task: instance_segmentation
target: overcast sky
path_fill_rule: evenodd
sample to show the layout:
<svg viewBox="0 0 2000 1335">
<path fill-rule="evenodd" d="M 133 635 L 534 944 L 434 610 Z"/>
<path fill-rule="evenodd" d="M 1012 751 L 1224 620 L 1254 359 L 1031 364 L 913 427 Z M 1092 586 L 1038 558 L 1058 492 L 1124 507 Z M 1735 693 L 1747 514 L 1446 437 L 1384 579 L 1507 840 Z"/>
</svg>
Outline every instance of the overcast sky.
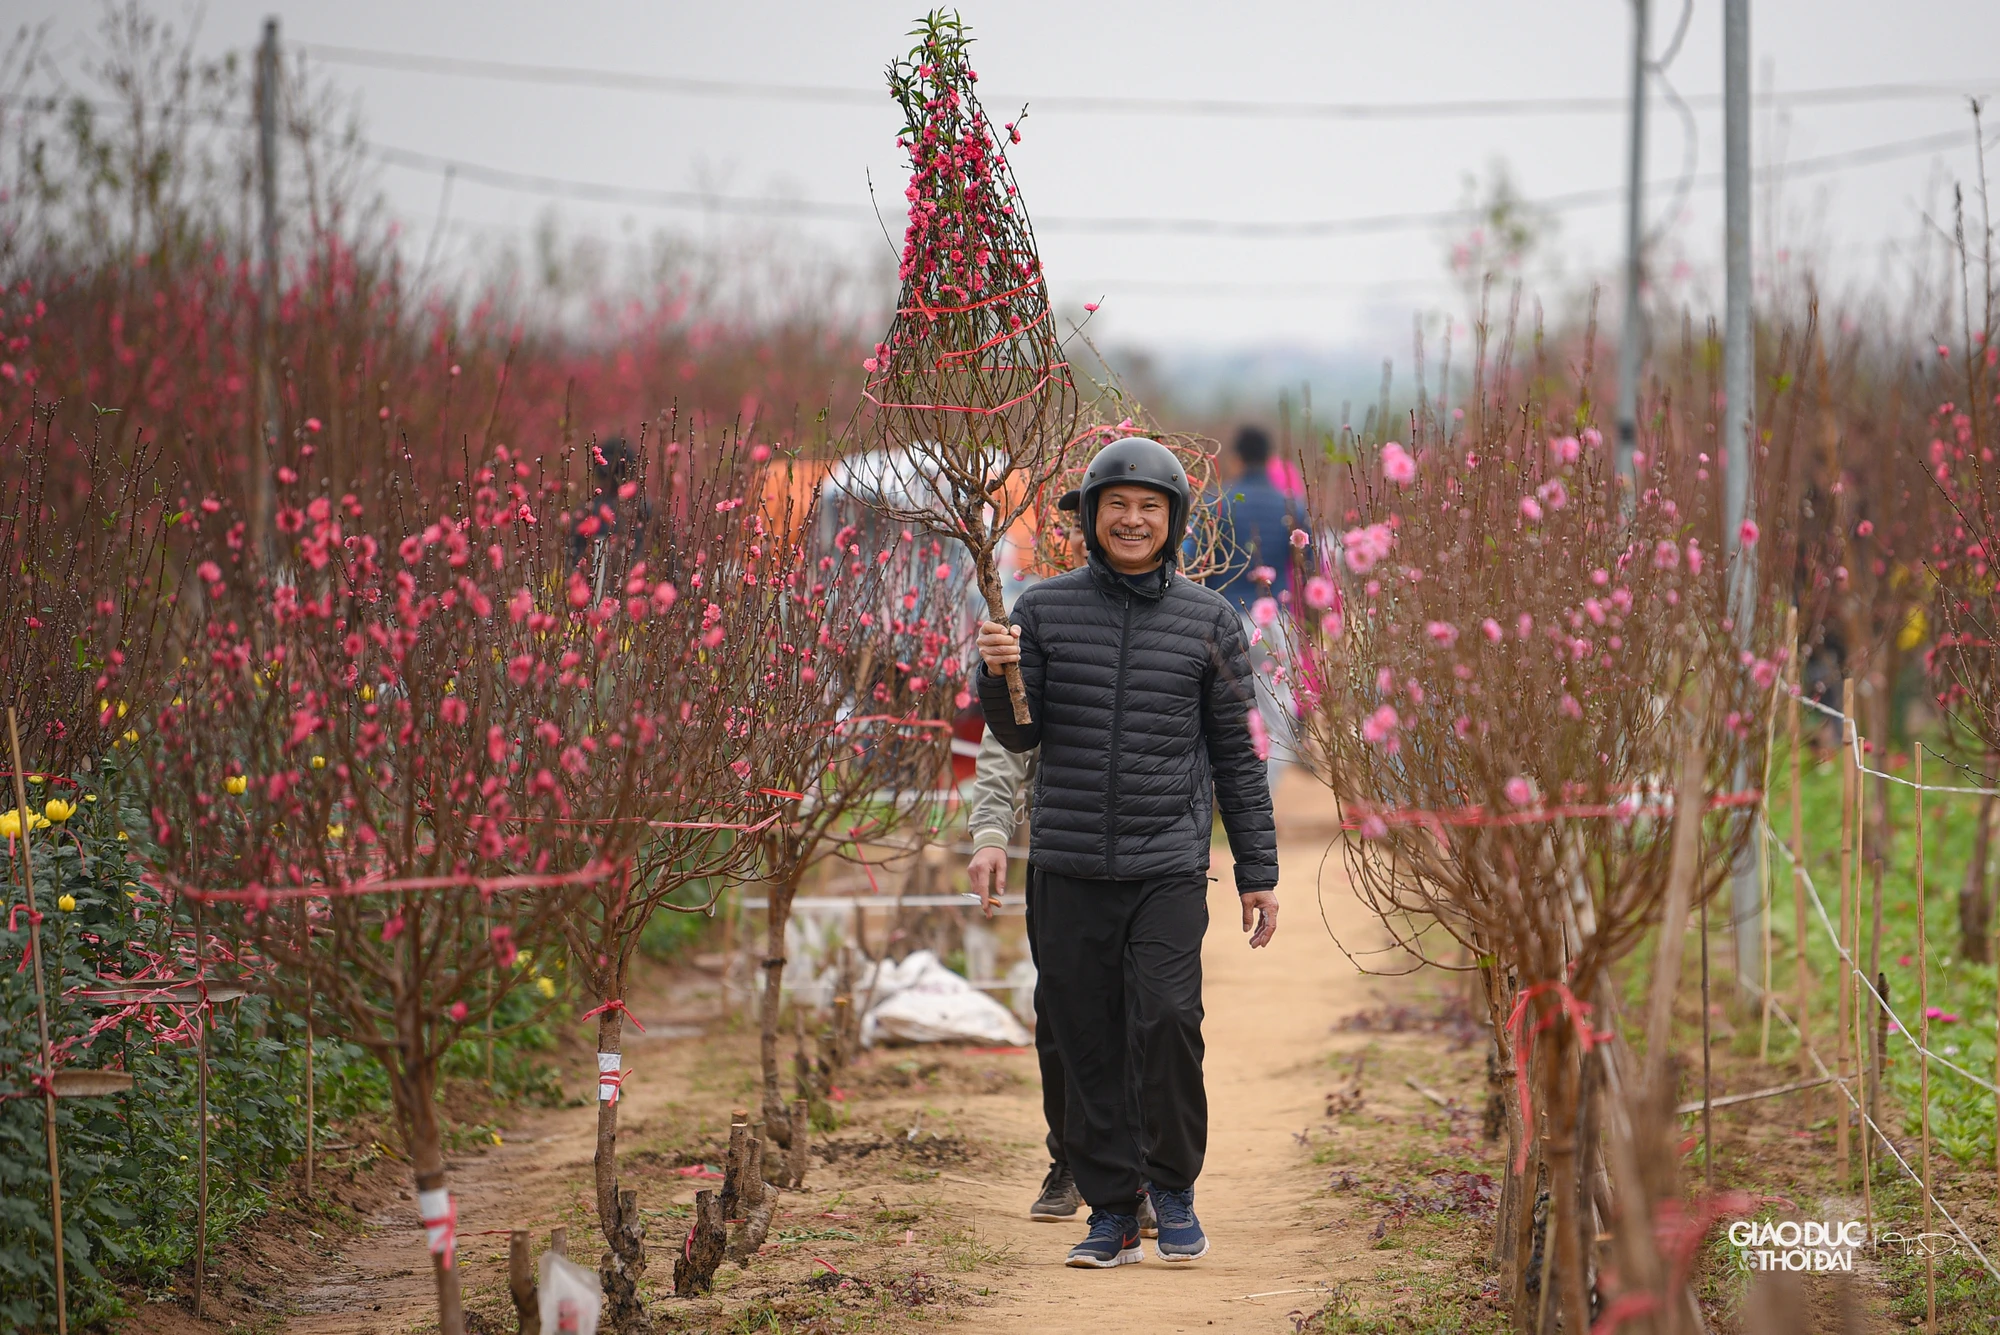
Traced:
<svg viewBox="0 0 2000 1335">
<path fill-rule="evenodd" d="M 1257 118 L 1097 112 L 1034 102 L 1063 95 L 1398 104 L 1474 99 L 1621 98 L 1628 90 L 1632 10 L 1616 1 L 1180 4 L 973 0 L 965 5 L 987 107 L 1003 120 L 1030 103 L 1024 143 L 1012 155 L 1059 299 L 1103 301 L 1098 328 L 1112 339 L 1173 349 L 1307 348 L 1336 352 L 1406 349 L 1412 312 L 1454 302 L 1445 260 L 1458 226 L 1420 220 L 1373 233 L 1275 237 L 1098 232 L 1088 223 L 1106 218 L 1302 222 L 1450 211 L 1466 198 L 1465 178 L 1503 161 L 1531 200 L 1618 186 L 1625 170 L 1626 115 L 1621 111 L 1419 118 Z M 212 0 L 197 11 L 175 1 L 154 7 L 179 23 L 198 15 L 204 48 L 250 47 L 269 12 L 322 76 L 357 93 L 371 141 L 397 149 L 564 180 L 833 205 L 838 216 L 782 223 L 675 208 L 564 199 L 457 179 L 446 247 L 520 236 L 553 208 L 565 228 L 613 237 L 665 227 L 876 258 L 889 250 L 867 208 L 869 173 L 886 202 L 900 202 L 903 170 L 881 70 L 905 45 L 912 4 L 736 1 L 725 4 L 424 0 Z M 1855 282 L 1878 274 L 1884 242 L 1910 238 L 1943 180 L 1971 174 L 1970 125 L 1962 97 L 1848 99 L 1757 114 L 1756 160 L 1798 162 L 1882 146 L 1890 156 L 1789 183 L 1778 218 L 1760 218 L 1759 242 L 1817 251 L 1832 274 Z M 1913 83 L 2000 91 L 2000 3 L 1964 0 L 1893 6 L 1852 0 L 1753 0 L 1753 67 L 1760 92 Z M 416 55 L 855 90 L 853 104 L 581 87 L 355 65 L 314 44 Z M 1662 253 L 1662 282 L 1678 256 L 1689 300 L 1701 306 L 1715 295 L 1721 192 L 1700 178 Z M 1610 272 L 1620 258 L 1620 207 L 1600 202 L 1561 210 L 1553 259 L 1570 287 Z M 1695 0 L 1686 39 L 1668 73 L 1684 96 L 1720 91 L 1720 3 Z M 0 0 L 10 21 L 49 23 L 58 62 L 87 60 L 97 9 L 78 0 Z M 379 181 L 393 209 L 425 235 L 439 210 L 439 174 L 384 164 Z M 1666 184 L 1683 171 L 1683 125 L 1655 95 L 1648 177 Z M 1720 171 L 1720 113 L 1695 103 L 1697 177 Z M 1655 6 L 1654 50 L 1664 49 L 1683 10 Z M 1955 132 L 1960 146 L 1910 148 L 1909 141 Z"/>
</svg>

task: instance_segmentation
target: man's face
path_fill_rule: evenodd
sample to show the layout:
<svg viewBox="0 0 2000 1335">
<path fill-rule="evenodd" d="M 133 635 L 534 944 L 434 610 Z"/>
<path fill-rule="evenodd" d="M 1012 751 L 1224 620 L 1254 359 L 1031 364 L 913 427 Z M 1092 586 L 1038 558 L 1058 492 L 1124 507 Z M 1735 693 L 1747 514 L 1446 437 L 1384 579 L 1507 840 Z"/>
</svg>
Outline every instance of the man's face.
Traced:
<svg viewBox="0 0 2000 1335">
<path fill-rule="evenodd" d="M 1113 569 L 1124 574 L 1142 574 L 1157 565 L 1166 540 L 1170 508 L 1169 497 L 1154 488 L 1120 483 L 1107 488 L 1097 497 L 1095 509 L 1096 538 Z"/>
</svg>

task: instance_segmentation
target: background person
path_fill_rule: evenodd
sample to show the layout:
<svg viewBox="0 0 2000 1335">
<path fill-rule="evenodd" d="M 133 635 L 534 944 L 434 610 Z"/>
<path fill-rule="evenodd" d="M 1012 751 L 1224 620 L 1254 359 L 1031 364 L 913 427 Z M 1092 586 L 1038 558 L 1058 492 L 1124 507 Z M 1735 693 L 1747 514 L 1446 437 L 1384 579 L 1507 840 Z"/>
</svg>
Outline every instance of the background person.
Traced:
<svg viewBox="0 0 2000 1335">
<path fill-rule="evenodd" d="M 590 447 L 592 493 L 570 516 L 570 557 L 572 566 L 592 582 L 594 599 L 620 592 L 625 575 L 643 553 L 650 517 L 650 504 L 638 489 L 634 454 L 625 439 L 613 436 Z"/>
<path fill-rule="evenodd" d="M 1251 947 L 1266 945 L 1276 929 L 1278 865 L 1270 793 L 1247 723 L 1255 700 L 1240 617 L 1220 595 L 1174 572 L 1191 500 L 1184 469 L 1164 445 L 1136 436 L 1109 444 L 1092 460 L 1078 499 L 1090 563 L 1023 592 L 1008 624 L 981 625 L 979 690 L 988 726 L 1011 751 L 1042 750 L 1029 851 L 1040 983 L 1065 1075 L 1064 1145 L 1080 1192 L 1092 1207 L 1089 1235 L 1068 1254 L 1072 1267 L 1105 1268 L 1142 1259 L 1137 1206 L 1149 1182 L 1162 1260 L 1190 1261 L 1206 1255 L 1209 1245 L 1193 1209 L 1193 1187 L 1206 1152 L 1207 1104 L 1202 1075 L 1201 941 L 1205 932 L 1213 802 L 1228 835 Z M 1018 662 L 1033 716 L 1029 725 L 1016 725 L 1002 671 Z M 1135 1063 L 1151 1126 L 1143 1149 L 1129 1080 Z"/>
<path fill-rule="evenodd" d="M 1297 728 L 1294 701 L 1285 679 L 1275 631 L 1276 610 L 1290 592 L 1294 551 L 1289 542 L 1302 506 L 1276 484 L 1270 436 L 1259 427 L 1247 424 L 1238 431 L 1233 447 L 1242 468 L 1238 476 L 1225 483 L 1217 499 L 1220 554 L 1225 563 L 1223 569 L 1207 582 L 1235 604 L 1244 617 L 1263 733 L 1268 783 L 1274 793 L 1285 764 L 1295 759 Z M 1265 599 L 1274 600 L 1261 609 L 1258 604 Z"/>
<path fill-rule="evenodd" d="M 1272 445 L 1269 434 L 1257 426 L 1247 425 L 1239 429 L 1232 447 L 1241 465 L 1237 476 L 1224 483 L 1215 503 L 1218 509 L 1219 555 L 1225 566 L 1207 582 L 1246 615 L 1259 597 L 1279 597 L 1290 589 L 1291 565 L 1290 535 L 1299 506 L 1285 495 L 1271 477 Z M 1271 574 L 1267 585 L 1255 576 L 1266 568 Z"/>
</svg>

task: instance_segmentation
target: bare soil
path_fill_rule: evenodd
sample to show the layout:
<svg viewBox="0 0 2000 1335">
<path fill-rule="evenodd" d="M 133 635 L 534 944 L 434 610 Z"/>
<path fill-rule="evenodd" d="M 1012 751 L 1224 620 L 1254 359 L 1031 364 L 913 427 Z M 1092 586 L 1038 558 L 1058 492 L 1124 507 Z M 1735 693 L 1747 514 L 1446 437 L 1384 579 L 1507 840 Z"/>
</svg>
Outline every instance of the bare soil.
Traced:
<svg viewBox="0 0 2000 1335">
<path fill-rule="evenodd" d="M 806 1189 L 782 1196 L 766 1249 L 745 1267 L 724 1264 L 711 1299 L 671 1298 L 671 1260 L 686 1232 L 693 1196 L 722 1162 L 731 1107 L 751 1106 L 755 1037 L 743 1020 L 720 1017 L 711 978 L 652 978 L 632 1002 L 648 1033 L 627 1035 L 620 1175 L 638 1191 L 650 1228 L 649 1308 L 660 1331 L 901 1331 L 942 1321 L 980 1332 L 1268 1332 L 1504 1329 L 1495 1283 L 1483 1266 L 1503 1152 L 1482 1135 L 1487 1096 L 1484 1033 L 1449 974 L 1367 977 L 1348 957 L 1386 940 L 1346 887 L 1331 805 L 1309 778 L 1293 772 L 1280 792 L 1283 926 L 1269 950 L 1248 951 L 1225 867 L 1213 889 L 1204 958 L 1210 1147 L 1196 1202 L 1213 1251 L 1194 1265 L 1141 1264 L 1110 1271 L 1069 1270 L 1061 1262 L 1084 1223 L 1032 1224 L 1026 1212 L 1047 1166 L 1033 1053 L 913 1047 L 869 1052 L 845 1078 L 839 1128 L 818 1138 Z M 271 1214 L 218 1257 L 222 1300 L 199 1325 L 176 1303 L 154 1303 L 122 1328 L 129 1335 L 184 1335 L 230 1328 L 307 1335 L 421 1332 L 435 1328 L 429 1262 L 404 1168 L 378 1151 L 329 1152 L 320 1202 Z M 595 1110 L 587 1042 L 564 1055 L 572 1106 L 503 1112 L 501 1141 L 455 1153 L 448 1168 L 459 1205 L 461 1266 L 472 1330 L 514 1330 L 505 1281 L 507 1229 L 567 1227 L 572 1258 L 593 1267 L 599 1254 L 591 1182 Z M 1719 1165 L 1726 1183 L 1807 1193 L 1831 1132 L 1800 1140 L 1778 1108 L 1753 1104 L 1718 1116 Z M 1725 1051 L 1717 1087 L 1752 1088 L 1786 1078 Z M 1712 1330 L 1733 1330 L 1734 1288 L 1720 1280 L 1704 1290 Z M 1880 1275 L 1856 1276 L 1870 1330 L 1889 1330 Z M 1822 1329 L 1837 1329 L 1836 1293 L 1822 1283 L 1806 1295 Z"/>
</svg>

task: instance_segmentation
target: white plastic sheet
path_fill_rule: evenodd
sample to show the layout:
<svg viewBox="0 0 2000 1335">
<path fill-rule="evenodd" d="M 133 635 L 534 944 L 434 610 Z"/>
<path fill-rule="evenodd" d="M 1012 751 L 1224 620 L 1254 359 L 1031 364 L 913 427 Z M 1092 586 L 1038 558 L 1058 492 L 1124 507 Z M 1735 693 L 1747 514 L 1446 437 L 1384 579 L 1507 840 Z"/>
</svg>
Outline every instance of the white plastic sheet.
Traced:
<svg viewBox="0 0 2000 1335">
<path fill-rule="evenodd" d="M 1032 1037 L 1005 1006 L 971 986 L 964 978 L 946 968 L 932 951 L 916 951 L 900 962 L 886 961 L 877 969 L 871 994 L 866 976 L 856 986 L 856 995 L 872 997 L 861 1024 L 861 1041 L 865 1047 L 884 1041 L 914 1043 L 962 1043 L 985 1046 L 1026 1046 Z"/>
</svg>

